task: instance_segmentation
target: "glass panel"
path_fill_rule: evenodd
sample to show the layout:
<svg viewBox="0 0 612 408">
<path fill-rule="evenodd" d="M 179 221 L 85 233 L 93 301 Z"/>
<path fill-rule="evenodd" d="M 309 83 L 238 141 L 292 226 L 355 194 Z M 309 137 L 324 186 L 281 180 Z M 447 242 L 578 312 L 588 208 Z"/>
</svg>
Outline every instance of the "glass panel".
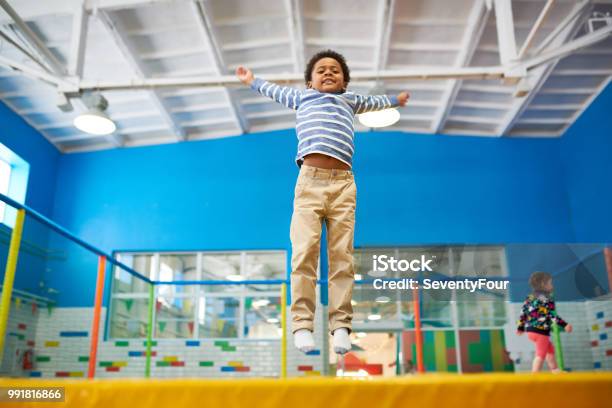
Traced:
<svg viewBox="0 0 612 408">
<path fill-rule="evenodd" d="M 521 303 L 532 290 L 529 284 L 529 276 L 536 271 L 549 272 L 553 276 L 554 296 L 556 301 L 575 301 L 605 299 L 605 295 L 609 296 L 610 288 L 608 281 L 608 270 L 606 258 L 604 251 L 607 245 L 599 244 L 512 244 L 506 245 L 505 252 L 509 273 L 512 278 L 510 288 L 512 300 Z"/>
<path fill-rule="evenodd" d="M 395 256 L 395 250 L 388 248 L 372 249 L 374 248 L 366 248 L 355 250 L 354 254 L 354 258 L 355 280 L 368 280 L 383 277 L 391 277 L 395 276 L 388 272 L 387 273 L 373 270 L 373 262 L 374 256 L 382 256 L 386 255 L 388 257 Z"/>
<path fill-rule="evenodd" d="M 424 289 L 419 292 L 421 312 L 421 323 L 424 328 L 429 327 L 452 327 L 451 301 L 453 297 L 453 291 L 449 289 L 435 288 L 437 289 Z M 432 271 L 417 272 L 413 272 L 424 280 L 429 279 L 432 281 L 443 281 L 451 278 L 449 251 L 448 247 L 440 246 L 441 247 L 419 248 L 412 248 L 409 252 L 403 249 L 399 251 L 401 259 L 419 259 L 423 256 L 425 260 L 433 260 L 429 265 Z"/>
<path fill-rule="evenodd" d="M 285 279 L 287 266 L 286 265 L 286 254 L 283 252 L 253 252 L 246 254 L 246 258 L 244 275 L 246 279 L 252 280 L 277 279 Z"/>
<path fill-rule="evenodd" d="M 159 274 L 158 281 L 182 281 L 197 280 L 197 257 L 193 254 L 183 254 L 177 255 L 172 254 L 160 256 Z M 173 296 L 179 294 L 194 293 L 196 286 L 174 285 L 158 285 L 158 292 L 160 296 Z"/>
<path fill-rule="evenodd" d="M 245 302 L 245 337 L 250 339 L 261 338 L 280 338 L 281 334 L 280 309 L 281 311 L 280 296 L 275 297 L 246 297 Z"/>
<path fill-rule="evenodd" d="M 154 337 L 157 338 L 172 338 L 176 339 L 185 338 L 192 338 L 194 325 L 193 319 L 158 319 L 156 322 Z"/>
<path fill-rule="evenodd" d="M 466 290 L 456 290 L 459 327 L 494 327 L 503 326 L 506 322 L 506 306 L 505 302 L 508 296 L 507 291 L 481 289 L 473 292 Z M 452 249 L 453 253 L 453 265 L 457 278 L 497 278 L 506 276 L 506 271 L 503 259 L 503 249 L 499 247 L 454 246 Z"/>
<path fill-rule="evenodd" d="M 142 298 L 133 298 L 119 299 L 112 299 L 111 307 L 110 338 L 146 338 L 148 315 L 148 299 Z"/>
<path fill-rule="evenodd" d="M 370 283 L 359 284 L 354 286 L 352 303 L 353 305 L 353 321 L 357 323 L 372 323 L 376 322 L 376 324 L 389 323 L 397 324 L 398 320 L 398 303 L 396 300 L 398 290 L 379 290 L 372 287 Z"/>
<path fill-rule="evenodd" d="M 115 266 L 113 276 L 113 293 L 148 293 L 148 284 L 139 278 L 135 277 L 131 274 L 121 268 Z M 122 263 L 147 277 L 153 277 L 153 254 L 120 254 L 118 260 Z"/>
<path fill-rule="evenodd" d="M 8 193 L 10 177 L 11 177 L 11 167 L 8 163 L 3 160 L 0 160 L 0 191 L 3 195 L 7 195 Z M 2 201 L 0 201 L 0 221 L 4 221 L 5 209 L 6 204 Z"/>
<path fill-rule="evenodd" d="M 240 304 L 239 300 L 235 298 L 223 297 L 199 297 L 198 323 L 199 327 L 199 337 L 204 338 L 225 338 L 238 337 L 239 308 Z"/>
<path fill-rule="evenodd" d="M 194 317 L 194 305 L 195 299 L 190 297 L 186 298 L 158 296 L 157 301 L 158 301 L 157 308 L 157 313 L 156 315 L 157 319 L 171 319 L 175 318 L 184 319 L 190 319 Z"/>
<path fill-rule="evenodd" d="M 468 327 L 492 327 L 503 326 L 506 322 L 506 312 L 504 298 L 495 298 L 496 294 L 477 293 L 479 292 L 463 294 L 458 290 L 458 300 L 457 304 L 458 310 L 459 326 L 463 328 Z"/>
<path fill-rule="evenodd" d="M 241 254 L 237 252 L 235 253 L 226 253 L 204 254 L 202 258 L 202 280 L 238 280 L 243 279 L 240 272 L 241 268 Z"/>
<path fill-rule="evenodd" d="M 481 277 L 485 278 L 492 277 L 499 277 L 506 276 L 505 269 L 503 266 L 502 257 L 503 248 L 497 247 L 455 246 L 452 249 L 455 275 L 461 277 Z"/>
<path fill-rule="evenodd" d="M 194 328 L 195 298 L 189 297 L 175 297 L 159 296 L 157 299 L 157 308 L 155 332 L 155 337 L 162 338 L 192 338 Z"/>
</svg>

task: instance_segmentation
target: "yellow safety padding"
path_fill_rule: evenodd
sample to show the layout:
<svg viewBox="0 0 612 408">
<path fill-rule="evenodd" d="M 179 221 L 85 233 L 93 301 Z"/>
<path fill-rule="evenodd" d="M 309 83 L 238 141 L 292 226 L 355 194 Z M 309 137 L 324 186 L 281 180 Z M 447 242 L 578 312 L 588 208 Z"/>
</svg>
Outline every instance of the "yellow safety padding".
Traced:
<svg viewBox="0 0 612 408">
<path fill-rule="evenodd" d="M 35 403 L 2 403 L 8 407 L 54 407 L 58 406 L 74 408 L 102 407 L 123 408 L 148 407 L 154 408 L 165 407 L 179 408 L 208 407 L 237 408 L 253 407 L 264 408 L 309 408 L 333 406 L 337 408 L 391 408 L 406 407 L 427 408 L 442 407 L 497 408 L 512 407 L 523 408 L 527 405 L 580 408 L 609 406 L 612 396 L 612 373 L 520 374 L 506 373 L 465 375 L 449 374 L 429 374 L 389 379 L 340 379 L 323 377 L 280 379 L 230 379 L 226 380 L 210 379 L 110 379 L 80 380 L 0 379 L 0 387 L 66 387 L 66 400 L 64 404 Z"/>
</svg>

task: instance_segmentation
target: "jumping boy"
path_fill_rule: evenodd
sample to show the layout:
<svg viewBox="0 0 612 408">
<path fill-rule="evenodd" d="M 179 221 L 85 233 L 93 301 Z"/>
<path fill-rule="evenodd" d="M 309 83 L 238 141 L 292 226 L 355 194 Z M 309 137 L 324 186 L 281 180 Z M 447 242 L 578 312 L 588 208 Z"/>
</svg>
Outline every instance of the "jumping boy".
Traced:
<svg viewBox="0 0 612 408">
<path fill-rule="evenodd" d="M 277 85 L 255 77 L 250 70 L 242 66 L 237 68 L 236 74 L 243 83 L 262 94 L 289 108 L 297 111 L 296 129 L 298 141 L 296 160 L 300 170 L 295 189 L 294 207 L 290 230 L 292 246 L 291 298 L 292 328 L 295 346 L 304 353 L 314 350 L 313 323 L 315 308 L 317 270 L 323 220 L 327 226 L 329 270 L 329 324 L 333 339 L 334 352 L 344 354 L 351 349 L 350 337 L 352 314 L 351 298 L 354 280 L 353 259 L 353 246 L 356 198 L 356 187 L 351 169 L 354 150 L 354 134 L 353 123 L 355 114 L 385 109 L 405 105 L 409 97 L 407 91 L 395 96 L 362 96 L 346 91 L 350 78 L 349 69 L 343 56 L 329 49 L 315 54 L 307 64 L 304 75 L 307 89 L 301 90 Z"/>
</svg>

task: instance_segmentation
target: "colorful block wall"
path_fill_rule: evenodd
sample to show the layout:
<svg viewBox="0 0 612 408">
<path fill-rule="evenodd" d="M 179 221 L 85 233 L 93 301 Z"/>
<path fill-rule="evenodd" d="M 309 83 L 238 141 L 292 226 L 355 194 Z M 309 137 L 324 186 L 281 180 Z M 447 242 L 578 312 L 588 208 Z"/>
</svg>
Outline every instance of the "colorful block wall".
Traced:
<svg viewBox="0 0 612 408">
<path fill-rule="evenodd" d="M 459 330 L 459 339 L 461 351 L 461 356 L 462 372 L 466 373 L 473 372 L 488 372 L 513 371 L 513 365 L 505 348 L 504 337 L 503 330 Z"/>
<path fill-rule="evenodd" d="M 560 332 L 561 344 L 563 352 L 564 366 L 565 370 L 572 371 L 585 371 L 592 370 L 592 356 L 590 352 L 590 330 L 587 318 L 586 302 L 557 302 L 556 307 L 560 316 L 571 324 L 573 328 L 572 333 Z"/>
<path fill-rule="evenodd" d="M 239 377 L 280 377 L 280 340 L 253 340 L 211 339 L 187 340 L 165 339 L 154 341 L 152 348 L 151 377 L 201 377 L 216 378 Z M 86 377 L 88 368 L 91 324 L 93 313 L 93 308 L 56 308 L 51 311 L 38 309 L 34 315 L 24 307 L 17 308 L 13 305 L 9 322 L 9 333 L 23 331 L 29 333 L 22 336 L 9 336 L 11 351 L 18 345 L 30 343 L 34 351 L 34 369 L 29 371 L 12 371 L 10 375 L 38 377 Z M 144 377 L 146 354 L 146 343 L 144 339 L 104 340 L 99 344 L 96 368 L 96 377 Z M 320 376 L 325 368 L 323 362 L 327 354 L 321 346 L 307 356 L 294 349 L 290 328 L 288 328 L 288 376 Z M 325 330 L 315 330 L 317 345 L 323 345 Z M 318 327 L 322 327 L 322 310 L 317 310 L 315 323 Z M 100 333 L 104 333 L 105 309 L 102 309 Z M 17 360 L 6 357 L 5 361 L 10 364 Z"/>
<path fill-rule="evenodd" d="M 166 339 L 154 341 L 152 348 L 151 377 L 207 377 L 212 378 L 241 377 L 278 377 L 280 373 L 280 340 L 223 340 L 207 339 L 191 340 Z M 77 377 L 86 376 L 88 364 L 89 348 L 89 334 L 93 311 L 92 308 L 59 308 L 54 310 L 50 316 L 40 315 L 36 337 L 36 369 L 29 375 L 37 377 Z M 103 341 L 99 345 L 96 368 L 96 377 L 143 377 L 145 372 L 146 350 L 146 341 L 142 339 L 126 339 Z M 105 308 L 100 321 L 104 322 Z"/>
<path fill-rule="evenodd" d="M 49 310 L 22 303 L 18 305 L 13 301 L 9 318 L 6 343 L 5 358 L 1 367 L 2 375 L 42 377 L 84 377 L 87 373 L 91 324 L 93 308 L 58 308 Z M 151 372 L 153 377 L 278 377 L 280 373 L 280 340 L 216 340 L 212 339 L 182 340 L 167 339 L 154 342 Z M 609 339 L 612 334 L 612 302 L 608 300 L 583 302 L 558 302 L 559 314 L 574 325 L 574 333 L 562 333 L 562 343 L 566 368 L 571 371 L 594 370 L 612 370 L 612 346 Z M 505 340 L 502 330 L 461 330 L 459 334 L 462 372 L 495 371 L 512 371 L 512 363 L 505 352 Z M 140 377 L 144 375 L 146 345 L 144 339 L 102 341 L 99 347 L 96 373 L 98 377 Z M 302 354 L 293 347 L 293 340 L 289 325 L 287 350 L 288 376 L 302 376 L 325 375 L 329 358 L 326 313 L 323 307 L 319 307 L 315 317 L 315 340 L 318 348 L 309 355 Z M 424 331 L 424 354 L 426 371 L 457 371 L 455 334 L 452 330 Z M 34 370 L 22 371 L 17 354 L 29 348 L 34 350 Z M 403 337 L 405 359 L 415 360 L 414 331 L 405 331 Z M 521 361 L 513 361 L 516 371 L 526 371 L 530 369 L 533 350 L 531 344 Z M 521 304 L 514 304 L 510 306 L 516 313 Z M 101 326 L 104 322 L 105 312 L 103 308 Z"/>
<path fill-rule="evenodd" d="M 11 301 L 11 305 L 6 333 L 4 356 L 0 366 L 0 375 L 13 377 L 26 376 L 30 372 L 22 370 L 22 361 L 25 351 L 29 349 L 32 350 L 35 346 L 35 335 L 38 316 L 41 311 L 37 305 L 21 299 L 17 300 L 14 297 Z M 43 309 L 41 313 L 47 313 L 47 309 Z"/>
<path fill-rule="evenodd" d="M 458 334 L 459 338 L 462 372 L 477 372 L 512 371 L 512 363 L 505 351 L 503 330 L 460 330 Z M 456 336 L 454 330 L 424 330 L 423 335 L 423 355 L 425 370 L 429 372 L 458 372 L 456 341 Z M 403 355 L 405 360 L 411 360 L 416 366 L 416 347 L 414 330 L 403 332 Z"/>
<path fill-rule="evenodd" d="M 457 363 L 456 347 L 454 331 L 450 330 L 440 330 L 436 331 L 423 331 L 423 358 L 426 371 L 437 372 L 458 372 Z M 402 332 L 403 340 L 403 355 L 405 361 L 411 360 L 416 367 L 416 349 L 415 334 L 413 330 Z"/>
<path fill-rule="evenodd" d="M 597 371 L 612 370 L 612 302 L 609 298 L 605 300 L 595 300 L 586 302 L 586 308 L 587 322 L 590 328 L 589 335 L 589 346 L 592 356 L 592 369 Z"/>
</svg>

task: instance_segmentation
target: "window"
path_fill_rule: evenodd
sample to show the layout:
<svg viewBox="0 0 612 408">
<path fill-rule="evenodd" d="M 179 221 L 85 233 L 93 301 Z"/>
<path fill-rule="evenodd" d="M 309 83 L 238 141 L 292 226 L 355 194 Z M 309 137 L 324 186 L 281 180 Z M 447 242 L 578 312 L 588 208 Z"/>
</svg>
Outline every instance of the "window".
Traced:
<svg viewBox="0 0 612 408">
<path fill-rule="evenodd" d="M 447 278 L 500 278 L 508 275 L 506 267 L 504 248 L 494 246 L 434 246 L 392 248 L 357 248 L 354 255 L 356 282 L 353 292 L 354 330 L 395 330 L 408 329 L 414 326 L 413 294 L 411 290 L 374 289 L 372 283 L 375 278 L 407 278 L 441 280 Z M 467 328 L 500 328 L 506 323 L 506 314 L 505 303 L 508 298 L 508 293 L 492 293 L 483 291 L 472 293 L 462 290 L 419 290 L 421 323 L 424 330 L 433 330 Z M 392 257 L 397 260 L 406 260 L 419 259 L 423 256 L 434 261 L 431 264 L 433 271 L 415 272 L 388 271 L 384 272 L 373 270 L 373 255 Z"/>
<path fill-rule="evenodd" d="M 118 260 L 152 280 L 188 283 L 183 285 L 168 285 L 160 284 L 155 286 L 156 302 L 154 309 L 154 337 L 178 339 L 201 338 L 229 338 L 274 339 L 280 338 L 280 284 L 231 284 L 235 282 L 247 280 L 277 280 L 286 278 L 286 253 L 282 251 L 234 251 L 230 252 L 162 253 L 118 253 Z M 146 338 L 148 315 L 148 301 L 149 285 L 115 266 L 112 284 L 112 295 L 108 335 L 112 338 Z M 227 281 L 226 285 L 194 285 L 187 282 L 202 280 Z"/>
<path fill-rule="evenodd" d="M 4 145 L 0 143 L 0 193 L 20 203 L 24 203 L 26 194 L 27 184 L 29 173 L 29 164 L 18 156 Z M 0 223 L 4 224 L 11 228 L 15 225 L 16 211 L 12 206 L 7 206 L 4 202 L 0 200 Z"/>
<path fill-rule="evenodd" d="M 10 164 L 0 158 L 0 193 L 4 195 L 8 195 L 10 178 L 11 176 L 11 168 Z M 6 205 L 4 202 L 0 202 L 0 221 L 4 221 L 5 217 L 5 213 Z"/>
</svg>

